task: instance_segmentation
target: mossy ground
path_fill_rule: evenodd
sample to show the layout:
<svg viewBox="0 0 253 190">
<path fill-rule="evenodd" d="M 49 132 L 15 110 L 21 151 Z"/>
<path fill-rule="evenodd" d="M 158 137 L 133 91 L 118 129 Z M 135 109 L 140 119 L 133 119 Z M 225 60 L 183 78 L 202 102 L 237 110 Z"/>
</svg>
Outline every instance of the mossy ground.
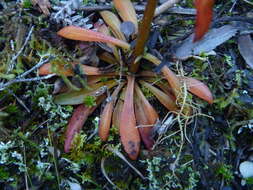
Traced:
<svg viewBox="0 0 253 190">
<path fill-rule="evenodd" d="M 69 189 L 79 185 L 86 189 L 115 189 L 105 177 L 104 171 L 117 187 L 123 189 L 147 189 L 151 190 L 162 189 L 182 189 L 186 190 L 201 189 L 252 189 L 252 180 L 248 179 L 246 185 L 242 186 L 238 168 L 239 163 L 244 160 L 252 153 L 252 149 L 253 85 L 253 72 L 247 66 L 239 54 L 236 39 L 232 39 L 217 48 L 215 56 L 202 54 L 200 59 L 193 58 L 183 62 L 182 66 L 185 75 L 194 77 L 201 80 L 208 85 L 214 95 L 215 101 L 213 105 L 209 105 L 201 100 L 191 97 L 194 106 L 198 107 L 199 113 L 185 129 L 189 141 L 185 140 L 180 155 L 178 155 L 180 146 L 182 142 L 179 129 L 179 123 L 175 122 L 160 139 L 164 138 L 153 151 L 149 152 L 143 149 L 138 160 L 130 162 L 145 176 L 144 180 L 120 158 L 115 154 L 108 147 L 123 153 L 116 128 L 112 128 L 108 143 L 103 143 L 95 133 L 98 123 L 98 117 L 101 112 L 100 107 L 85 124 L 81 134 L 75 137 L 75 149 L 69 154 L 64 153 L 63 148 L 65 127 L 73 110 L 73 106 L 62 106 L 54 104 L 52 92 L 55 79 L 41 80 L 30 82 L 17 82 L 0 91 L 0 189 Z M 20 3 L 8 0 L 0 8 L 0 82 L 4 83 L 27 71 L 41 60 L 51 56 L 67 62 L 76 58 L 78 51 L 67 49 L 65 44 L 56 37 L 55 33 L 61 26 L 50 22 L 47 17 L 39 13 L 27 0 Z M 168 23 L 158 29 L 163 39 L 163 43 L 157 43 L 157 50 L 161 53 L 166 55 L 168 47 L 175 45 L 175 39 L 188 33 L 193 26 L 194 17 L 173 15 L 161 17 Z M 229 12 L 234 1 L 217 1 L 216 6 L 222 16 L 243 13 L 250 11 L 249 5 L 241 2 L 233 11 Z M 24 43 L 28 33 L 32 26 L 34 27 L 33 33 L 21 53 L 14 62 L 13 59 Z M 155 101 L 156 108 L 161 115 L 167 115 L 163 107 Z M 183 1 L 181 5 L 192 8 L 192 1 Z M 37 77 L 36 70 L 28 75 L 29 78 Z M 146 92 L 147 97 L 152 98 L 151 92 Z"/>
</svg>

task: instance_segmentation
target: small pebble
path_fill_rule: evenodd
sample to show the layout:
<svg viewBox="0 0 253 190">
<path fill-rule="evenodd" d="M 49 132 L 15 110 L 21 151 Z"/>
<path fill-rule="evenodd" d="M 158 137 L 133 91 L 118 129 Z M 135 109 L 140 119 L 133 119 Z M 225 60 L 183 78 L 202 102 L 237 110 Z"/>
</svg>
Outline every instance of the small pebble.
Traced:
<svg viewBox="0 0 253 190">
<path fill-rule="evenodd" d="M 243 177 L 244 178 L 253 177 L 253 162 L 247 161 L 245 161 L 241 163 L 239 167 L 240 172 Z"/>
</svg>

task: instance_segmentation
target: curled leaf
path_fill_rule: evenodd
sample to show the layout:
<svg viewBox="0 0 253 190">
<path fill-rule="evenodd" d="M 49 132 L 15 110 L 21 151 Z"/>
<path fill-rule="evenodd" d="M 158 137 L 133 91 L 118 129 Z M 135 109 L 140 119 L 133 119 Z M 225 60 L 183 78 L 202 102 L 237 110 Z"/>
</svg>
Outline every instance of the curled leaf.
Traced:
<svg viewBox="0 0 253 190">
<path fill-rule="evenodd" d="M 142 104 L 142 106 L 144 109 L 147 116 L 148 120 L 150 123 L 151 124 L 155 124 L 158 119 L 158 115 L 154 108 L 153 107 L 149 102 L 142 92 L 138 85 L 136 83 L 135 88 L 136 96 L 139 98 Z"/>
<path fill-rule="evenodd" d="M 194 39 L 193 41 L 195 42 L 201 39 L 208 30 L 211 22 L 213 13 L 212 9 L 215 1 L 213 0 L 195 0 L 195 5 L 197 10 L 197 14 L 195 28 L 195 32 Z"/>
<path fill-rule="evenodd" d="M 99 42 L 110 43 L 128 50 L 130 49 L 130 45 L 127 43 L 121 40 L 106 35 L 102 33 L 91 30 L 80 28 L 82 27 L 72 26 L 68 26 L 61 29 L 61 30 L 57 32 L 57 34 L 65 38 L 73 40 L 86 41 L 95 42 Z"/>
<path fill-rule="evenodd" d="M 124 149 L 127 153 L 129 157 L 133 160 L 137 159 L 138 155 L 139 155 L 140 145 L 140 136 L 137 128 L 136 127 L 136 120 L 134 110 L 134 88 L 135 78 L 131 76 L 128 76 L 128 80 L 127 87 L 124 100 L 124 104 L 122 110 L 122 112 L 120 118 L 120 131 L 121 141 L 123 145 Z"/>
<path fill-rule="evenodd" d="M 107 52 L 105 52 L 103 53 L 99 55 L 98 54 L 99 59 L 111 64 L 116 64 L 117 62 L 113 56 Z"/>
</svg>

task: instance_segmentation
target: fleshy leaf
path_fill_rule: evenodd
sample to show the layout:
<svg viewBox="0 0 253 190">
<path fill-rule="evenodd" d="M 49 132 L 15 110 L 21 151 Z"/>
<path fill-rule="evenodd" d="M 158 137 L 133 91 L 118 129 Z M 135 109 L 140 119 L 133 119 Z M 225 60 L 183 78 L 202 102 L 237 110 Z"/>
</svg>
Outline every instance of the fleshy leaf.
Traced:
<svg viewBox="0 0 253 190">
<path fill-rule="evenodd" d="M 130 76 L 128 76 L 128 80 L 127 87 L 124 100 L 124 104 L 122 110 L 122 112 L 120 118 L 120 133 L 121 141 L 123 145 L 124 149 L 132 160 L 136 160 L 139 154 L 140 148 L 140 137 L 138 129 L 136 127 L 136 121 L 134 109 L 134 88 L 135 78 Z"/>
<path fill-rule="evenodd" d="M 135 109 L 137 124 L 139 125 L 143 125 L 138 128 L 138 129 L 140 133 L 142 141 L 143 141 L 147 149 L 150 150 L 152 149 L 154 142 L 152 135 L 153 127 L 153 126 L 156 122 L 158 119 L 158 115 L 154 108 L 153 107 L 148 101 L 141 91 L 139 87 L 136 84 L 135 89 L 136 94 L 135 99 Z"/>
<path fill-rule="evenodd" d="M 99 71 L 99 68 L 91 66 L 81 64 L 80 67 L 85 75 L 99 75 L 103 74 Z M 47 63 L 45 64 L 39 68 L 39 75 L 46 75 L 54 73 L 54 68 L 52 67 L 56 66 L 54 63 Z M 73 76 L 74 74 L 73 69 L 69 67 L 66 67 L 62 64 L 57 64 L 57 70 L 63 75 L 68 76 Z M 71 64 L 73 67 L 79 63 L 71 63 Z"/>
<path fill-rule="evenodd" d="M 173 111 L 177 111 L 178 109 L 176 105 L 174 100 L 169 96 L 157 88 L 148 83 L 144 81 L 140 81 L 140 83 L 150 90 L 156 97 L 168 110 Z"/>
<path fill-rule="evenodd" d="M 205 84 L 198 80 L 193 78 L 187 77 L 182 77 L 181 79 L 185 82 L 186 82 L 187 89 L 193 94 L 206 101 L 210 104 L 214 103 L 213 102 L 213 98 L 212 94 L 209 89 Z"/>
<path fill-rule="evenodd" d="M 146 98 L 137 84 L 136 83 L 135 90 L 136 94 L 139 98 L 142 103 L 143 109 L 144 107 L 145 112 L 148 117 L 148 121 L 152 124 L 154 124 L 158 119 L 158 115 L 154 108 L 153 107 Z"/>
<path fill-rule="evenodd" d="M 124 102 L 123 100 L 119 98 L 117 102 L 113 113 L 112 124 L 117 128 L 119 128 L 120 124 L 120 117 L 124 103 Z M 123 92 L 120 94 L 124 94 Z M 121 90 L 124 91 L 124 90 L 125 89 Z"/>
<path fill-rule="evenodd" d="M 214 4 L 214 0 L 195 0 L 195 4 L 197 11 L 196 21 L 195 28 L 195 34 L 194 39 L 193 41 L 195 42 L 201 39 L 208 30 L 212 19 L 213 11 L 212 9 Z"/>
<path fill-rule="evenodd" d="M 109 135 L 109 131 L 111 124 L 112 116 L 113 112 L 113 108 L 115 104 L 116 99 L 119 92 L 123 86 L 123 84 L 121 84 L 115 89 L 111 97 L 111 100 L 108 102 L 106 104 L 100 117 L 99 130 L 99 135 L 103 142 L 107 140 Z"/>
<path fill-rule="evenodd" d="M 57 34 L 65 38 L 73 40 L 86 41 L 95 42 L 99 42 L 110 43 L 128 50 L 130 49 L 130 45 L 127 43 L 121 40 L 114 38 L 110 36 L 105 35 L 102 33 L 91 30 L 90 30 L 75 26 L 68 26 L 61 29 L 61 30 L 57 32 Z"/>
<path fill-rule="evenodd" d="M 66 137 L 64 146 L 64 150 L 65 152 L 69 152 L 71 148 L 72 143 L 75 135 L 80 132 L 81 129 L 88 117 L 97 107 L 103 100 L 105 97 L 106 96 L 102 96 L 98 98 L 96 106 L 91 107 L 87 107 L 84 105 L 83 104 L 78 106 L 74 111 L 73 114 L 68 123 L 67 128 L 65 135 Z"/>
<path fill-rule="evenodd" d="M 181 93 L 181 84 L 179 79 L 174 72 L 173 72 L 166 66 L 164 66 L 161 70 L 164 76 L 167 80 L 171 87 L 173 91 L 175 96 L 178 97 L 180 97 Z"/>
<path fill-rule="evenodd" d="M 134 8 L 133 5 L 130 0 L 113 0 L 114 5 L 117 10 L 123 21 L 130 21 L 135 25 L 136 33 L 138 30 L 138 23 L 136 13 Z"/>
</svg>

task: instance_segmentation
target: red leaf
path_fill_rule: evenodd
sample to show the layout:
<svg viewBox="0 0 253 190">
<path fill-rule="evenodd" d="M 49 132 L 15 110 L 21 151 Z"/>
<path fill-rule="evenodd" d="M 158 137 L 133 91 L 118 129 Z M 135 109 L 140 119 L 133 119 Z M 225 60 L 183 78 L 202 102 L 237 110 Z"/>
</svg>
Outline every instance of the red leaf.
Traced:
<svg viewBox="0 0 253 190">
<path fill-rule="evenodd" d="M 212 10 L 215 0 L 195 0 L 195 4 L 197 11 L 196 23 L 195 28 L 195 34 L 194 39 L 193 41 L 195 42 L 201 39 L 208 30 L 212 19 L 213 12 Z"/>
<path fill-rule="evenodd" d="M 65 152 L 69 152 L 71 148 L 72 142 L 74 138 L 75 134 L 79 133 L 81 129 L 88 117 L 97 107 L 103 100 L 105 97 L 106 96 L 102 96 L 98 98 L 96 106 L 91 107 L 87 107 L 84 105 L 83 104 L 78 106 L 74 111 L 74 112 L 68 123 L 67 128 L 65 135 L 66 137 L 64 146 L 64 150 Z"/>
<path fill-rule="evenodd" d="M 102 141 L 106 141 L 108 139 L 109 133 L 110 128 L 112 119 L 113 110 L 115 106 L 115 103 L 117 99 L 118 94 L 123 86 L 125 84 L 121 83 L 114 91 L 111 97 L 111 101 L 107 102 L 100 117 L 99 128 L 99 129 L 98 133 Z"/>
</svg>

